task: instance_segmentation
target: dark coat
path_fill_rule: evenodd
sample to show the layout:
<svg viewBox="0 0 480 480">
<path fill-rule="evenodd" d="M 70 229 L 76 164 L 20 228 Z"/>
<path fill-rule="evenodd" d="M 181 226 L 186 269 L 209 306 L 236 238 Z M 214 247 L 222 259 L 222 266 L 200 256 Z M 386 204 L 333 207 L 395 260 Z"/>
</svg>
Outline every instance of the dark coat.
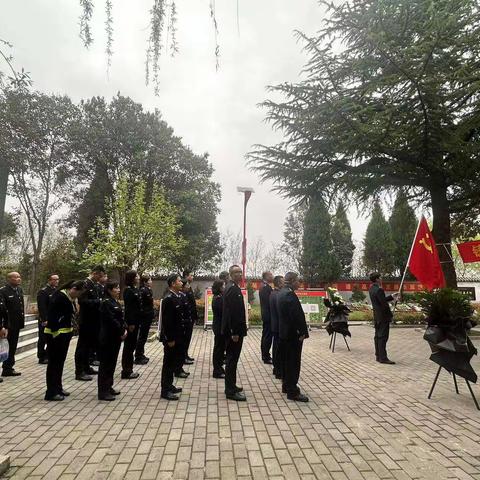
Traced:
<svg viewBox="0 0 480 480">
<path fill-rule="evenodd" d="M 47 321 L 48 309 L 49 303 L 53 294 L 56 290 L 56 288 L 49 285 L 48 284 L 37 293 L 37 304 L 38 308 L 39 320 L 41 322 Z"/>
<path fill-rule="evenodd" d="M 139 289 L 140 293 L 141 305 L 141 310 L 142 318 L 146 320 L 153 320 L 154 316 L 154 307 L 153 292 L 151 288 L 143 284 Z"/>
<path fill-rule="evenodd" d="M 57 290 L 52 296 L 49 303 L 47 318 L 47 326 L 44 333 L 53 335 L 54 337 L 59 334 L 70 333 L 72 330 L 72 319 L 76 312 L 76 306 L 66 294 L 64 291 Z"/>
<path fill-rule="evenodd" d="M 108 345 L 117 342 L 121 342 L 121 337 L 124 333 L 127 327 L 124 320 L 124 313 L 121 304 L 113 298 L 107 295 L 107 296 L 102 302 L 100 308 L 100 335 L 99 337 L 101 345 Z"/>
<path fill-rule="evenodd" d="M 386 296 L 385 291 L 377 284 L 375 283 L 371 285 L 369 290 L 369 294 L 373 309 L 374 324 L 379 324 L 385 322 L 390 322 L 393 316 L 393 314 L 389 306 L 389 302 L 394 299 L 392 295 Z"/>
<path fill-rule="evenodd" d="M 102 293 L 102 287 L 94 282 L 89 277 L 85 281 L 85 288 L 79 298 L 80 314 L 80 323 L 83 324 L 98 325 L 100 314 L 100 308 Z"/>
<path fill-rule="evenodd" d="M 191 287 L 190 287 L 188 291 L 184 293 L 186 293 L 188 301 L 190 308 L 190 317 L 193 323 L 196 323 L 198 319 L 198 315 L 195 296 L 193 291 Z"/>
<path fill-rule="evenodd" d="M 129 326 L 134 325 L 138 326 L 140 323 L 142 313 L 142 309 L 140 291 L 137 287 L 127 286 L 124 291 L 123 295 L 125 314 L 125 321 Z"/>
<path fill-rule="evenodd" d="M 181 305 L 182 309 L 182 325 L 185 327 L 192 324 L 191 307 L 190 301 L 186 292 L 180 292 L 179 295 Z"/>
<path fill-rule="evenodd" d="M 222 294 L 218 295 L 215 295 L 212 300 L 212 307 L 213 315 L 212 330 L 215 335 L 221 335 L 222 331 L 222 325 L 223 303 L 223 295 Z"/>
<path fill-rule="evenodd" d="M 13 329 L 22 329 L 25 325 L 24 303 L 23 292 L 21 287 L 14 288 L 9 285 L 6 285 L 0 289 L 0 293 L 3 297 L 8 314 L 8 328 Z"/>
<path fill-rule="evenodd" d="M 279 333 L 279 326 L 278 303 L 278 295 L 281 290 L 274 289 L 271 293 L 269 298 L 270 308 L 271 327 L 271 331 L 274 335 Z"/>
<path fill-rule="evenodd" d="M 244 298 L 240 288 L 236 283 L 231 283 L 225 291 L 223 295 L 222 329 L 222 334 L 229 336 L 238 335 L 242 337 L 247 335 L 246 315 Z"/>
<path fill-rule="evenodd" d="M 298 340 L 302 335 L 307 339 L 309 335 L 304 312 L 303 311 L 301 303 L 294 291 L 290 286 L 285 286 L 279 291 L 277 299 L 279 322 L 279 338 L 282 340 Z"/>
<path fill-rule="evenodd" d="M 179 341 L 183 338 L 183 309 L 181 297 L 170 291 L 162 301 L 161 328 L 160 339 L 162 342 Z"/>
<path fill-rule="evenodd" d="M 3 328 L 8 328 L 8 314 L 4 300 L 3 296 L 1 294 L 0 296 L 0 329 Z"/>
<path fill-rule="evenodd" d="M 261 309 L 261 314 L 262 322 L 270 324 L 271 322 L 270 296 L 273 290 L 269 284 L 264 282 L 262 287 L 259 292 L 260 303 Z"/>
</svg>

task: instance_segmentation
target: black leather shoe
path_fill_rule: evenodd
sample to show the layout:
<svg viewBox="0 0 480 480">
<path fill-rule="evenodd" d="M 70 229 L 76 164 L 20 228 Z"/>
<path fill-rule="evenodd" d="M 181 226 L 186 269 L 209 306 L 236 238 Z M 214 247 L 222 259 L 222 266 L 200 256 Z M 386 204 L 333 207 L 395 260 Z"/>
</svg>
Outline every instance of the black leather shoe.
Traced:
<svg viewBox="0 0 480 480">
<path fill-rule="evenodd" d="M 53 396 L 45 396 L 45 400 L 48 401 L 63 401 L 65 397 L 59 394 L 57 394 Z"/>
<path fill-rule="evenodd" d="M 286 394 L 287 392 L 286 388 L 282 385 L 282 393 Z"/>
<path fill-rule="evenodd" d="M 13 369 L 11 370 L 3 370 L 2 372 L 2 376 L 5 377 L 11 377 L 20 376 L 21 374 L 21 372 L 18 372 Z"/>
<path fill-rule="evenodd" d="M 236 392 L 232 394 L 226 394 L 226 398 L 229 399 L 237 401 L 246 401 L 246 398 L 244 394 L 240 392 Z"/>
<path fill-rule="evenodd" d="M 280 375 L 275 375 L 275 378 L 279 380 L 282 380 L 284 378 Z"/>
<path fill-rule="evenodd" d="M 269 359 L 264 359 L 263 362 L 265 364 L 273 364 L 273 362 L 271 358 Z"/>
<path fill-rule="evenodd" d="M 38 362 L 38 364 L 46 365 L 48 364 L 48 360 L 46 359 L 40 359 Z"/>
<path fill-rule="evenodd" d="M 114 401 L 116 398 L 113 394 L 109 393 L 108 394 L 100 395 L 98 396 L 98 400 L 103 401 Z"/>
<path fill-rule="evenodd" d="M 138 365 L 145 365 L 150 361 L 145 357 L 141 357 L 143 358 L 136 359 L 134 363 Z"/>
<path fill-rule="evenodd" d="M 98 367 L 100 364 L 101 363 L 97 360 L 94 360 L 89 363 L 92 366 Z"/>
<path fill-rule="evenodd" d="M 98 371 L 92 368 L 91 368 L 86 371 L 86 373 L 89 375 L 98 375 Z"/>
<path fill-rule="evenodd" d="M 192 362 L 194 361 L 194 358 L 191 357 L 187 355 L 186 358 L 188 360 Z"/>
<path fill-rule="evenodd" d="M 235 389 L 237 393 L 239 392 L 243 392 L 243 387 L 240 387 L 236 386 Z"/>
<path fill-rule="evenodd" d="M 296 401 L 299 402 L 308 402 L 309 400 L 309 398 L 305 395 L 300 393 L 294 396 L 287 395 L 289 396 L 286 397 L 290 400 Z"/>
<path fill-rule="evenodd" d="M 86 374 L 80 374 L 75 376 L 75 379 L 81 381 L 92 381 L 92 377 Z"/>
<path fill-rule="evenodd" d="M 177 378 L 188 378 L 188 376 L 187 372 L 181 372 L 177 374 L 175 374 L 176 379 Z"/>
<path fill-rule="evenodd" d="M 184 364 L 187 365 L 191 365 L 195 362 L 193 360 L 189 360 L 187 357 L 184 361 Z"/>
<path fill-rule="evenodd" d="M 3 381 L 3 378 L 0 378 L 0 383 L 4 382 Z"/>
<path fill-rule="evenodd" d="M 172 386 L 170 390 L 171 393 L 176 394 L 180 393 L 184 390 L 180 387 Z"/>
<path fill-rule="evenodd" d="M 384 364 L 394 365 L 395 363 L 396 362 L 389 360 L 391 359 L 386 359 L 384 360 L 379 360 L 379 363 Z"/>
<path fill-rule="evenodd" d="M 179 400 L 179 397 L 172 392 L 170 391 L 166 392 L 161 394 L 161 398 L 163 398 L 167 400 Z"/>
<path fill-rule="evenodd" d="M 122 379 L 135 379 L 139 377 L 139 373 L 135 372 L 132 372 L 128 373 L 122 373 L 121 376 Z"/>
<path fill-rule="evenodd" d="M 66 397 L 70 396 L 70 392 L 63 390 L 62 389 L 61 395 L 65 397 Z"/>
<path fill-rule="evenodd" d="M 225 378 L 225 374 L 221 373 L 216 373 L 212 375 L 214 379 L 215 378 L 218 379 L 223 379 Z"/>
<path fill-rule="evenodd" d="M 110 389 L 110 394 L 113 395 L 120 395 L 121 392 L 117 390 L 116 390 L 113 388 Z"/>
</svg>

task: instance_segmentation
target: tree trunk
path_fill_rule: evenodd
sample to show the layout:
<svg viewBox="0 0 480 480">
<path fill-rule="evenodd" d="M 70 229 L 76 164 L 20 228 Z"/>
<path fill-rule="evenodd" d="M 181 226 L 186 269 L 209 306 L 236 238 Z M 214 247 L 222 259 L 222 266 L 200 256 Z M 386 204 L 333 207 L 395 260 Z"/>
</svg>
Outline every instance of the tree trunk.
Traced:
<svg viewBox="0 0 480 480">
<path fill-rule="evenodd" d="M 32 259 L 32 264 L 30 278 L 28 292 L 30 299 L 36 299 L 37 281 L 39 262 L 38 256 L 34 254 L 33 261 Z"/>
<path fill-rule="evenodd" d="M 452 240 L 451 233 L 451 225 L 449 207 L 447 196 L 447 190 L 446 186 L 441 186 L 437 185 L 431 189 L 431 202 L 433 217 L 433 236 L 437 245 L 440 260 L 445 277 L 447 287 L 453 288 L 457 288 L 457 279 L 455 267 L 453 260 L 451 244 Z"/>
<path fill-rule="evenodd" d="M 4 159 L 0 158 L 0 241 L 2 238 L 4 229 L 5 207 L 7 191 L 8 184 L 9 170 L 10 170 L 9 165 Z"/>
</svg>

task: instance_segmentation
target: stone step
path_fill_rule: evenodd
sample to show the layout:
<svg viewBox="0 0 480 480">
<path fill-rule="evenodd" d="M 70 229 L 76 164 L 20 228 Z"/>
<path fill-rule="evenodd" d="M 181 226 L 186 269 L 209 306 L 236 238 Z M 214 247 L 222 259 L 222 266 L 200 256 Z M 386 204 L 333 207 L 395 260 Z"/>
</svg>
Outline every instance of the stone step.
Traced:
<svg viewBox="0 0 480 480">
<path fill-rule="evenodd" d="M 19 354 L 30 350 L 35 351 L 36 351 L 38 337 L 36 337 L 32 338 L 24 339 L 20 338 L 18 343 L 16 353 Z"/>
<path fill-rule="evenodd" d="M 31 339 L 37 339 L 38 337 L 38 328 L 33 328 L 27 329 L 27 328 L 21 330 L 19 336 L 19 341 L 21 341 Z"/>
</svg>

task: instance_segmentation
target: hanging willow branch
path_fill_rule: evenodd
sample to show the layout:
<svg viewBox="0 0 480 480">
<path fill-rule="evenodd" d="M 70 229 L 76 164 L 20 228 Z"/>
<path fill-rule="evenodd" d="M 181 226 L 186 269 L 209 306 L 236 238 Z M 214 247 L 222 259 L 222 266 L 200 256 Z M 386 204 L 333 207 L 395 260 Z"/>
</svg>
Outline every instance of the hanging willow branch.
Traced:
<svg viewBox="0 0 480 480">
<path fill-rule="evenodd" d="M 111 66 L 113 53 L 113 29 L 112 0 L 106 0 L 105 6 L 106 16 L 105 26 L 106 30 L 107 38 L 106 48 L 107 62 L 107 72 L 109 72 Z"/>
<path fill-rule="evenodd" d="M 147 51 L 146 60 L 146 71 L 147 73 L 146 82 L 148 86 L 150 79 L 150 68 L 153 72 L 153 82 L 155 94 L 159 94 L 159 65 L 162 46 L 161 39 L 164 27 L 166 10 L 165 9 L 165 0 L 154 0 L 154 4 L 150 12 L 151 17 L 150 24 L 150 34 Z"/>
<path fill-rule="evenodd" d="M 220 57 L 220 50 L 218 42 L 218 34 L 219 34 L 217 21 L 216 19 L 216 15 L 215 0 L 210 0 L 210 16 L 212 20 L 214 28 L 215 53 L 216 67 L 217 72 L 218 70 L 220 65 L 219 61 Z"/>
<path fill-rule="evenodd" d="M 80 5 L 82 8 L 82 13 L 80 17 L 80 37 L 87 48 L 93 43 L 93 38 L 91 34 L 90 23 L 93 13 L 94 4 L 94 0 L 80 0 Z"/>
<path fill-rule="evenodd" d="M 173 58 L 179 50 L 177 39 L 177 26 L 176 28 L 177 20 L 177 13 L 175 1 L 172 1 L 170 9 L 170 16 L 169 29 L 171 36 L 170 53 Z"/>
</svg>

